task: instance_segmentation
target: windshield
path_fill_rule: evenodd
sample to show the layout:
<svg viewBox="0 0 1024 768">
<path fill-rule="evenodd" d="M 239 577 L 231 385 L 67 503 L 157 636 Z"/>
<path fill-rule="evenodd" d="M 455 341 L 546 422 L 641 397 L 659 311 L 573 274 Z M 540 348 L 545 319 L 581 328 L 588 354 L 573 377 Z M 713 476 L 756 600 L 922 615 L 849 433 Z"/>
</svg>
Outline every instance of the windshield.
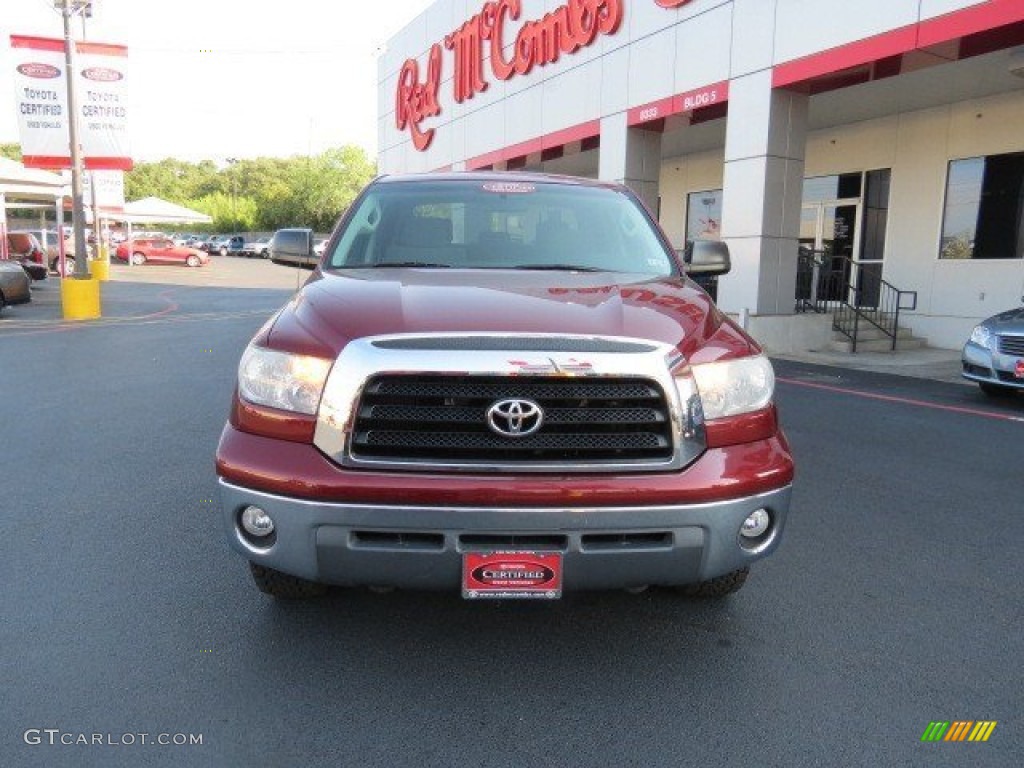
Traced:
<svg viewBox="0 0 1024 768">
<path fill-rule="evenodd" d="M 640 206 L 630 197 L 616 189 L 540 182 L 498 181 L 479 179 L 377 183 L 361 199 L 324 264 L 331 269 L 401 266 L 483 269 L 578 269 L 661 275 L 677 274 L 675 263 Z"/>
</svg>

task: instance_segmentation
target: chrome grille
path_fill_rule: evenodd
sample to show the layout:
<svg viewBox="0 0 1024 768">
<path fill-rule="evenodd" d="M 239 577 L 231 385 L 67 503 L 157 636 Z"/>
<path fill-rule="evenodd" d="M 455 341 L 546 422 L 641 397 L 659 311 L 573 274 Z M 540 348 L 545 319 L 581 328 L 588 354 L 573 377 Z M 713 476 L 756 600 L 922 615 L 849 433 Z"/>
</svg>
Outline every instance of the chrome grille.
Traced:
<svg viewBox="0 0 1024 768">
<path fill-rule="evenodd" d="M 408 462 L 550 463 L 560 465 L 582 462 L 662 462 L 673 458 L 673 428 L 667 398 L 656 382 L 640 378 L 584 379 L 574 377 L 406 375 L 389 374 L 373 377 L 363 390 L 352 432 L 351 456 L 358 460 L 384 460 Z M 546 413 L 542 428 L 535 434 L 520 438 L 501 437 L 490 430 L 486 418 L 487 409 L 496 401 L 509 398 L 534 400 Z"/>
<path fill-rule="evenodd" d="M 998 335 L 998 348 L 1000 353 L 1004 354 L 1024 357 L 1024 335 Z"/>
</svg>

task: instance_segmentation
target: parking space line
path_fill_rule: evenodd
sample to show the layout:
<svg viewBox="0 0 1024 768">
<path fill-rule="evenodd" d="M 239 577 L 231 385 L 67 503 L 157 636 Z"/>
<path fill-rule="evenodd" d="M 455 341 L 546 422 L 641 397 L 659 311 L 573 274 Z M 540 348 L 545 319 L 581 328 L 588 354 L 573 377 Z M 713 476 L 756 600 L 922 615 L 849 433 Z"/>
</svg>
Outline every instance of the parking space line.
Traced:
<svg viewBox="0 0 1024 768">
<path fill-rule="evenodd" d="M 1024 417 L 967 407 L 947 405 L 916 399 L 876 393 L 831 385 L 821 384 L 780 377 L 776 377 L 776 381 L 796 386 L 833 392 L 871 399 L 943 411 L 984 417 L 1013 422 L 1024 423 Z"/>
</svg>

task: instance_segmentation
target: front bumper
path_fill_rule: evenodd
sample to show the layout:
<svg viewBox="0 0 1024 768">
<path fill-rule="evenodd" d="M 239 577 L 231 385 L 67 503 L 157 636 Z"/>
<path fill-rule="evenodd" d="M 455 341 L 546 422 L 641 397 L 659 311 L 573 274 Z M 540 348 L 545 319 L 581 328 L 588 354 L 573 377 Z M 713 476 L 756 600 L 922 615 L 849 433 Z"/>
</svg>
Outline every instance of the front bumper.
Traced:
<svg viewBox="0 0 1024 768">
<path fill-rule="evenodd" d="M 648 585 L 687 584 L 712 578 L 746 566 L 772 552 L 780 542 L 792 494 L 790 485 L 755 495 L 715 502 L 637 507 L 588 507 L 518 508 L 363 504 L 304 500 L 248 489 L 220 479 L 222 518 L 232 547 L 252 562 L 314 581 L 342 585 L 390 586 L 413 589 L 459 590 L 464 553 L 502 550 L 561 551 L 566 590 L 627 588 Z M 269 547 L 259 547 L 238 527 L 240 513 L 247 505 L 258 505 L 275 520 L 274 541 Z M 755 545 L 743 546 L 738 533 L 742 521 L 759 507 L 770 511 L 774 527 Z"/>
<path fill-rule="evenodd" d="M 962 374 L 964 378 L 976 382 L 1024 390 L 1024 379 L 1016 375 L 1017 365 L 1021 359 L 1019 356 L 1000 353 L 969 341 L 964 347 L 962 353 Z"/>
</svg>

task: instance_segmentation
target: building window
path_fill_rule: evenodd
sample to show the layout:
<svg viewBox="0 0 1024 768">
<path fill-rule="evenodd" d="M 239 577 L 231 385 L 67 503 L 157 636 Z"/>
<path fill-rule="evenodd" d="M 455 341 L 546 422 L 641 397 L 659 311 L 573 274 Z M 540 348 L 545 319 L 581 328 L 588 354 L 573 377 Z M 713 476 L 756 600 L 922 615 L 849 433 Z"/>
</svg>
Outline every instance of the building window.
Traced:
<svg viewBox="0 0 1024 768">
<path fill-rule="evenodd" d="M 706 239 L 719 240 L 721 236 L 722 189 L 689 193 L 687 197 L 687 213 L 686 240 Z"/>
<path fill-rule="evenodd" d="M 803 203 L 829 202 L 844 199 L 861 198 L 862 176 L 860 172 L 837 175 L 805 178 L 803 182 Z"/>
<path fill-rule="evenodd" d="M 940 254 L 941 259 L 1001 259 L 1024 258 L 1024 151 L 950 161 L 948 172 Z"/>
<path fill-rule="evenodd" d="M 864 207 L 860 259 L 867 261 L 883 261 L 887 224 L 891 173 L 889 169 L 880 169 L 866 172 L 866 192 L 863 202 Z"/>
</svg>

